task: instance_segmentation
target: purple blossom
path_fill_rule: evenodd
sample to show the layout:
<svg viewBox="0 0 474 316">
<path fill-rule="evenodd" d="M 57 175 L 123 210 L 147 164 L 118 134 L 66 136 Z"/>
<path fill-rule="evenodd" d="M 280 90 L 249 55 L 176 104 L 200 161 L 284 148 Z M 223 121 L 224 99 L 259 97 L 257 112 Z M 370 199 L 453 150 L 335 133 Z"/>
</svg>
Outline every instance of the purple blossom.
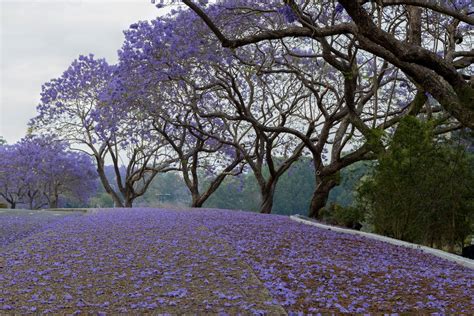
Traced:
<svg viewBox="0 0 474 316">
<path fill-rule="evenodd" d="M 288 23 L 292 23 L 297 20 L 297 17 L 295 13 L 292 8 L 288 5 L 284 5 L 284 6 L 278 9 L 277 12 L 283 16 Z"/>
<path fill-rule="evenodd" d="M 13 208 L 20 203 L 31 209 L 37 209 L 45 206 L 58 207 L 62 198 L 66 195 L 84 204 L 95 191 L 97 187 L 95 168 L 89 156 L 84 154 L 67 150 L 67 143 L 58 141 L 52 137 L 44 136 L 29 136 L 12 145 L 0 146 L 0 196 L 9 202 Z"/>
</svg>

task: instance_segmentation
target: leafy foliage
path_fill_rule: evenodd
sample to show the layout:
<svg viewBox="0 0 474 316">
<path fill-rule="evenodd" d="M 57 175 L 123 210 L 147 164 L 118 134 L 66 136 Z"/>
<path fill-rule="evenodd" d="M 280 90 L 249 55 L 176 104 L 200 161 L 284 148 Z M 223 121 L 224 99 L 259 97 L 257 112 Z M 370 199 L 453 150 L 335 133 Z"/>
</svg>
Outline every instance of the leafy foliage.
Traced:
<svg viewBox="0 0 474 316">
<path fill-rule="evenodd" d="M 355 229 L 360 230 L 365 219 L 365 215 L 362 209 L 352 206 L 342 206 L 338 204 L 331 203 L 327 207 L 323 209 L 321 216 L 323 221 L 333 225 L 337 225 Z"/>
<path fill-rule="evenodd" d="M 474 175 L 473 160 L 465 151 L 464 147 L 449 146 L 436 141 L 433 134 L 433 126 L 431 122 L 424 122 L 412 117 L 408 117 L 401 122 L 396 134 L 391 141 L 389 151 L 381 157 L 372 178 L 364 182 L 359 191 L 361 204 L 369 211 L 369 218 L 374 227 L 376 232 L 397 238 L 441 247 L 447 245 L 451 250 L 456 245 L 462 245 L 466 237 L 472 230 L 472 222 L 474 194 Z"/>
</svg>

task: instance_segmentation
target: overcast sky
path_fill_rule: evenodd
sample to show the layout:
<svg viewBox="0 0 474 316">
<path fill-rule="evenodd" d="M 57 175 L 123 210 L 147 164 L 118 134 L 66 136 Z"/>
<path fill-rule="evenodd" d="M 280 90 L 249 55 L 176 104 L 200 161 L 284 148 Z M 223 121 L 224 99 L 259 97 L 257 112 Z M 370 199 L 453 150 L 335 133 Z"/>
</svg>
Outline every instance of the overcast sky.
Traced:
<svg viewBox="0 0 474 316">
<path fill-rule="evenodd" d="M 98 57 L 105 57 L 109 63 L 115 63 L 117 59 L 117 51 L 121 46 L 123 39 L 123 30 L 138 20 L 151 20 L 161 13 L 152 5 L 150 0 L 29 0 L 0 0 L 0 119 L 0 133 L 11 145 L 25 135 L 28 120 L 35 115 L 35 109 L 40 97 L 41 85 L 53 78 L 59 77 L 62 73 L 78 55 L 93 53 Z"/>
</svg>

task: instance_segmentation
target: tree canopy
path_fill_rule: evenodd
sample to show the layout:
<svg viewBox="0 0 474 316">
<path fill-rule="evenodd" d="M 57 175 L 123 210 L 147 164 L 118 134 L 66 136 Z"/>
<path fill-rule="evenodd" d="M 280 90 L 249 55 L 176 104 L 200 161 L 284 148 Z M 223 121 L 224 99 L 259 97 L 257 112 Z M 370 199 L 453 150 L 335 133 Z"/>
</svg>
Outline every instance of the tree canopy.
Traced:
<svg viewBox="0 0 474 316">
<path fill-rule="evenodd" d="M 31 210 L 47 206 L 54 209 L 61 203 L 60 198 L 72 199 L 84 204 L 95 192 L 97 185 L 95 168 L 89 156 L 84 154 L 67 150 L 67 144 L 56 141 L 49 137 L 29 136 L 14 144 L 0 146 L 0 195 L 9 203 L 11 208 L 15 208 L 19 204 L 27 205 Z"/>
<path fill-rule="evenodd" d="M 192 206 L 201 207 L 231 177 L 253 173 L 260 196 L 259 212 L 272 213 L 278 183 L 299 160 L 311 162 L 314 187 L 308 207 L 309 216 L 318 217 L 328 201 L 331 191 L 340 184 L 342 170 L 362 161 L 373 160 L 390 150 L 390 138 L 398 133 L 399 123 L 409 116 L 432 122 L 432 134 L 438 135 L 474 125 L 472 64 L 473 8 L 471 1 L 361 1 L 326 0 L 310 1 L 266 1 L 230 0 L 214 2 L 184 0 L 180 1 L 160 1 L 157 6 L 178 2 L 182 3 L 165 16 L 153 20 L 134 23 L 124 33 L 125 39 L 118 53 L 119 61 L 115 66 L 91 55 L 78 57 L 62 75 L 44 85 L 37 116 L 31 122 L 32 131 L 70 142 L 74 149 L 89 154 L 95 161 L 102 185 L 117 206 L 131 206 L 134 200 L 144 195 L 155 177 L 161 173 L 178 170 L 190 193 Z M 112 161 L 115 177 L 106 176 L 106 161 Z"/>
</svg>

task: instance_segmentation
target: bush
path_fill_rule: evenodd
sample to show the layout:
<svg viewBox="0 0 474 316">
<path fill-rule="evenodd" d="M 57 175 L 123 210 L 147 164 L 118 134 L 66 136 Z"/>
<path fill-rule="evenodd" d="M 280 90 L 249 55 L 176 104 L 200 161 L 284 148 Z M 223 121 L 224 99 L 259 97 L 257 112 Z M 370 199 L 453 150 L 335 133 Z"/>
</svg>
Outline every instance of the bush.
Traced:
<svg viewBox="0 0 474 316">
<path fill-rule="evenodd" d="M 363 210 L 357 207 L 348 206 L 342 206 L 338 204 L 330 204 L 329 206 L 323 209 L 321 214 L 322 220 L 330 224 L 360 230 L 364 221 L 365 217 Z"/>
<path fill-rule="evenodd" d="M 386 153 L 382 155 L 373 175 L 359 187 L 359 204 L 366 210 L 369 223 L 373 224 L 375 232 L 395 238 L 442 248 L 446 247 L 452 252 L 456 246 L 461 247 L 472 230 L 474 180 L 473 163 L 463 147 L 458 147 L 446 142 L 442 142 L 434 137 L 433 126 L 430 122 L 422 122 L 413 117 L 406 117 L 399 125 Z"/>
<path fill-rule="evenodd" d="M 8 205 L 6 203 L 0 202 L 0 209 L 4 209 L 8 208 Z"/>
</svg>

